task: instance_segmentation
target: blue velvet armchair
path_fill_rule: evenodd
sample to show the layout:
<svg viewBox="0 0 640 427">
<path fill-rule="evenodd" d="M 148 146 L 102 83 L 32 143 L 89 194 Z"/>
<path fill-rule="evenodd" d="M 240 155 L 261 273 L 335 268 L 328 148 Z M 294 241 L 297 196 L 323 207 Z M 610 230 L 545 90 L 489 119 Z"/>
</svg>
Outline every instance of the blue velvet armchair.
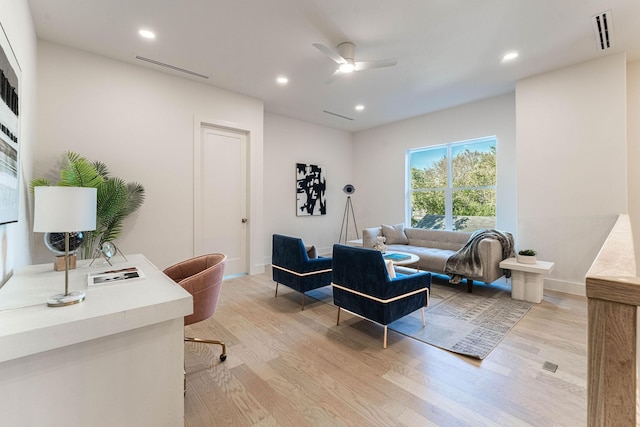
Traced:
<svg viewBox="0 0 640 427">
<path fill-rule="evenodd" d="M 431 280 L 431 274 L 426 272 L 406 275 L 399 275 L 394 278 L 390 277 L 381 252 L 371 249 L 367 249 L 336 244 L 333 248 L 333 277 L 332 282 L 334 303 L 338 308 L 337 325 L 340 320 L 340 310 L 344 309 L 384 326 L 383 348 L 387 347 L 387 325 L 392 322 L 421 308 L 424 327 L 424 307 L 428 305 Z"/>
<path fill-rule="evenodd" d="M 310 258 L 303 242 L 300 238 L 274 234 L 272 240 L 272 277 L 276 284 L 275 296 L 277 297 L 278 288 L 278 284 L 282 284 L 302 293 L 302 310 L 304 309 L 305 297 L 304 293 L 311 290 L 329 285 L 331 284 L 332 270 L 332 257 Z"/>
</svg>

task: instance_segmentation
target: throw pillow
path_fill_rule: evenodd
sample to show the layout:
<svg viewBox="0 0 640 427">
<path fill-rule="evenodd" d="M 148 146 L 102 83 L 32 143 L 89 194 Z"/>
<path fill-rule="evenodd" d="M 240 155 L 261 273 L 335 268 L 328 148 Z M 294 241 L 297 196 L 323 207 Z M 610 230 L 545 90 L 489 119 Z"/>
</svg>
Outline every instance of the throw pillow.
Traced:
<svg viewBox="0 0 640 427">
<path fill-rule="evenodd" d="M 382 232 L 386 239 L 386 245 L 399 244 L 408 244 L 409 241 L 404 231 L 404 224 L 390 225 L 382 224 Z"/>
<path fill-rule="evenodd" d="M 390 278 L 396 278 L 396 275 L 392 260 L 385 260 L 385 263 L 389 277 Z"/>
<path fill-rule="evenodd" d="M 317 252 L 315 246 L 311 245 L 313 246 L 305 246 L 305 249 L 307 253 L 309 259 L 316 259 L 317 257 Z"/>
</svg>

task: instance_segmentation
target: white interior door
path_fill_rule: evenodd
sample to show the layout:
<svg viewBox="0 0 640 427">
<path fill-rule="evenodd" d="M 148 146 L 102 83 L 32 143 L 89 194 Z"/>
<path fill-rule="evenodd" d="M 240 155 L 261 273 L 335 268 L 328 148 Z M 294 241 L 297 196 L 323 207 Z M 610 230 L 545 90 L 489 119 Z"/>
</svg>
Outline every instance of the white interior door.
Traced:
<svg viewBox="0 0 640 427">
<path fill-rule="evenodd" d="M 200 146 L 195 149 L 195 193 L 194 243 L 196 255 L 218 252 L 228 255 L 224 276 L 248 273 L 247 234 L 248 221 L 247 216 L 247 139 L 246 134 L 209 126 L 201 125 Z"/>
</svg>

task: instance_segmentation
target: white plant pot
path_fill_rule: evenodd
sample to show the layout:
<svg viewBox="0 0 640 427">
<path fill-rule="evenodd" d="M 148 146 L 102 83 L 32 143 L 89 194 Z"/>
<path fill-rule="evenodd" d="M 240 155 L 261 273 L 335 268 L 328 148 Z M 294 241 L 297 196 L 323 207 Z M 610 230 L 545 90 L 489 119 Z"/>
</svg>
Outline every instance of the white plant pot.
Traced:
<svg viewBox="0 0 640 427">
<path fill-rule="evenodd" d="M 517 262 L 525 264 L 536 264 L 536 257 L 534 254 L 533 256 L 523 255 L 518 254 L 517 257 Z"/>
</svg>

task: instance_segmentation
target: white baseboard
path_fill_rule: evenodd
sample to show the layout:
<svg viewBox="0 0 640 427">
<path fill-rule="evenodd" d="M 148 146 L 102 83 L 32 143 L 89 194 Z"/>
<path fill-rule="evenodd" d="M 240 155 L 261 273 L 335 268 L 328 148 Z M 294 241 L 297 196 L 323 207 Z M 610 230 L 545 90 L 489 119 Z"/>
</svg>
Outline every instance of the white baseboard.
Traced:
<svg viewBox="0 0 640 427">
<path fill-rule="evenodd" d="M 586 290 L 585 283 L 578 283 L 572 282 L 549 278 L 544 278 L 544 290 L 551 290 L 570 294 L 582 296 L 586 296 Z"/>
</svg>

